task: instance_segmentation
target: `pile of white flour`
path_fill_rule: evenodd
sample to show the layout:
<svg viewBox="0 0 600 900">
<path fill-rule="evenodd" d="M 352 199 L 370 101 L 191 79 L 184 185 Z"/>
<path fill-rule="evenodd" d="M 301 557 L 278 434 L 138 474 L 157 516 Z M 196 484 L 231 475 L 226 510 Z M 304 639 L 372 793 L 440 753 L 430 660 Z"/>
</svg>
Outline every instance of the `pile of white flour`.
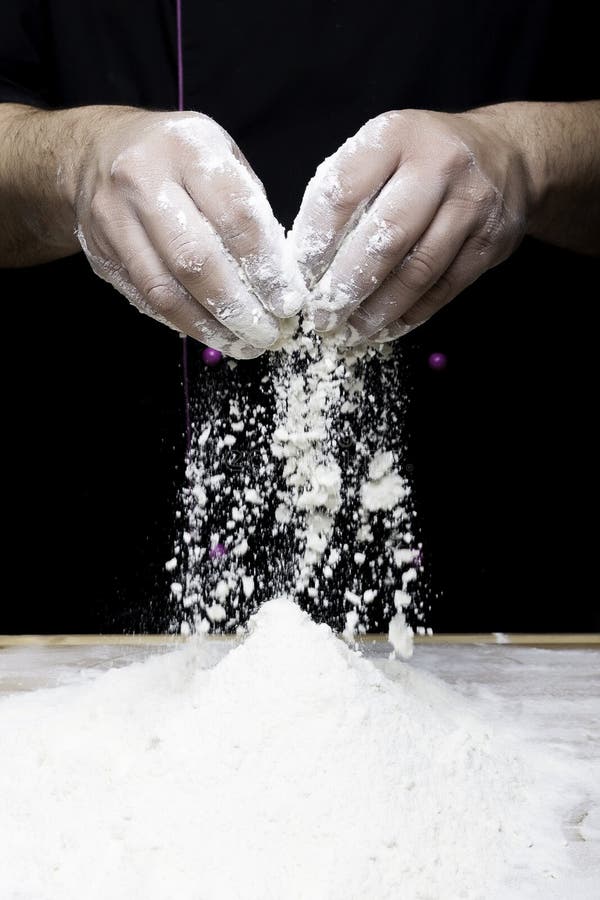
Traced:
<svg viewBox="0 0 600 900">
<path fill-rule="evenodd" d="M 471 715 L 464 702 L 436 680 L 393 661 L 399 682 L 389 680 L 378 668 L 336 638 L 326 625 L 316 625 L 295 603 L 281 600 L 265 603 L 253 621 L 250 636 L 223 657 L 221 646 L 199 638 L 171 653 L 99 676 L 95 681 L 0 700 L 0 896 L 5 900 L 174 900 L 476 900 L 512 900 L 550 896 L 561 861 L 561 837 L 550 809 L 551 799 L 537 784 L 538 761 L 526 758 Z"/>
</svg>

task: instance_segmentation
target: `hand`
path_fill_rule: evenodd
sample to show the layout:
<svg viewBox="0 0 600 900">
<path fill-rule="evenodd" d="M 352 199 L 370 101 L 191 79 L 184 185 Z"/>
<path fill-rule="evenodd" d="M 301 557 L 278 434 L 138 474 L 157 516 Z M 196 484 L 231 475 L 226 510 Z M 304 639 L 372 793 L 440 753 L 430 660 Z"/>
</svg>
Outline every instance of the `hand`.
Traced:
<svg viewBox="0 0 600 900">
<path fill-rule="evenodd" d="M 307 188 L 291 235 L 301 270 L 313 291 L 311 303 L 317 330 L 328 332 L 344 327 L 345 342 L 391 341 L 421 324 L 486 271 L 511 255 L 524 235 L 533 186 L 524 157 L 497 107 L 456 115 L 414 110 L 386 113 L 370 121 L 321 165 Z"/>
<path fill-rule="evenodd" d="M 254 358 L 278 340 L 281 319 L 296 314 L 306 295 L 300 274 L 293 275 L 294 265 L 286 265 L 285 233 L 275 218 L 260 183 L 230 136 L 216 122 L 198 113 L 158 113 L 110 108 L 109 122 L 98 128 L 75 173 L 77 235 L 94 271 L 124 294 L 140 311 L 235 358 Z"/>
</svg>

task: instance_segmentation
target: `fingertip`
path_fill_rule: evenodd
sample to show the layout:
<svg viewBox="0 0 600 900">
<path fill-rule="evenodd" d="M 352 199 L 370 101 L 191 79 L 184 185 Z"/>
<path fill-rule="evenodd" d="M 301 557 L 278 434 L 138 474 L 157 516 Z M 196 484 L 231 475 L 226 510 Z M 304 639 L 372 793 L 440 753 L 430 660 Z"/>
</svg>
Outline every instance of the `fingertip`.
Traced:
<svg viewBox="0 0 600 900">
<path fill-rule="evenodd" d="M 330 249 L 334 236 L 333 232 L 322 227 L 310 227 L 305 224 L 299 224 L 297 220 L 288 236 L 288 243 L 304 286 L 309 290 L 313 288 L 329 263 L 331 254 Z"/>
<path fill-rule="evenodd" d="M 237 336 L 232 331 L 227 331 L 224 327 L 217 323 L 211 327 L 205 322 L 197 323 L 193 334 L 187 333 L 190 338 L 219 352 L 226 358 L 231 358 L 239 360 L 256 358 L 264 353 L 266 348 L 258 347 L 251 344 L 246 340 Z"/>
<path fill-rule="evenodd" d="M 343 336 L 341 340 L 345 346 L 354 348 L 359 346 L 368 342 L 369 337 L 356 328 L 350 323 L 346 323 L 343 329 Z"/>
<path fill-rule="evenodd" d="M 297 315 L 310 297 L 307 291 L 301 291 L 296 288 L 288 288 L 280 291 L 275 296 L 270 298 L 268 307 L 271 312 L 280 319 L 289 319 Z"/>
<path fill-rule="evenodd" d="M 244 339 L 237 338 L 232 334 L 232 339 L 221 343 L 220 349 L 226 359 L 243 360 L 249 360 L 257 358 L 264 354 L 266 351 L 265 349 L 248 344 Z"/>
<path fill-rule="evenodd" d="M 244 346 L 237 349 L 235 353 L 229 353 L 233 358 L 241 360 L 248 360 L 255 359 L 263 355 L 267 351 L 264 349 L 248 346 Z"/>
<path fill-rule="evenodd" d="M 329 334 L 334 332 L 339 328 L 342 323 L 342 319 L 337 313 L 328 309 L 318 308 L 313 311 L 313 323 L 316 331 L 323 334 Z"/>
<path fill-rule="evenodd" d="M 393 341 L 406 335 L 415 329 L 418 325 L 410 325 L 400 321 L 397 321 L 376 333 L 369 339 L 371 343 L 388 343 Z"/>
<path fill-rule="evenodd" d="M 275 318 L 270 316 L 266 318 L 259 324 L 255 323 L 255 327 L 246 331 L 246 337 L 250 339 L 254 347 L 259 348 L 263 351 L 270 349 L 276 343 L 279 338 L 279 330 Z"/>
<path fill-rule="evenodd" d="M 294 335 L 297 331 L 299 326 L 299 320 L 297 316 L 286 318 L 282 318 L 279 322 L 280 331 L 277 339 L 268 349 L 271 351 L 276 351 L 282 348 Z"/>
</svg>

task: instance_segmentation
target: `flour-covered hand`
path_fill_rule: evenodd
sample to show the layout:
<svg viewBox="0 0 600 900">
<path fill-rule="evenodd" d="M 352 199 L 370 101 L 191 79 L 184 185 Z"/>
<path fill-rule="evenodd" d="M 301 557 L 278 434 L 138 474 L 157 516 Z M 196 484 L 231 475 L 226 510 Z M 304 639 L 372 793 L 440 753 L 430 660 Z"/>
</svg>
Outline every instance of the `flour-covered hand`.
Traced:
<svg viewBox="0 0 600 900">
<path fill-rule="evenodd" d="M 332 156 L 324 161 L 308 186 L 292 234 L 299 265 L 312 292 L 312 307 L 317 330 L 329 332 L 345 325 L 345 339 L 352 344 L 367 339 L 389 341 L 420 325 L 489 268 L 509 257 L 524 235 L 533 186 L 525 157 L 495 107 L 456 115 L 414 110 L 386 113 L 368 122 Z"/>
<path fill-rule="evenodd" d="M 301 277 L 289 263 L 283 227 L 276 221 L 261 184 L 230 136 L 216 122 L 198 113 L 152 113 L 138 110 L 110 111 L 110 127 L 98 128 L 75 174 L 77 234 L 95 273 L 112 284 L 141 311 L 234 357 L 255 357 L 279 340 L 281 319 L 296 314 L 305 296 Z"/>
</svg>

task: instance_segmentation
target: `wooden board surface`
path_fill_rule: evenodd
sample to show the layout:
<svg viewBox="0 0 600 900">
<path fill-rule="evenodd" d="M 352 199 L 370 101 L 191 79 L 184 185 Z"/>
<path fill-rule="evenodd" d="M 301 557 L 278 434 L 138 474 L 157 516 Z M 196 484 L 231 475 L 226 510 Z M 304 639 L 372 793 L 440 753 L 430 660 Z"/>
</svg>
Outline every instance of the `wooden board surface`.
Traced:
<svg viewBox="0 0 600 900">
<path fill-rule="evenodd" d="M 431 636 L 415 636 L 415 641 L 420 644 L 462 644 L 466 645 L 485 644 L 513 644 L 519 646 L 554 648 L 600 648 L 600 634 L 593 633 L 585 634 L 516 634 L 435 634 Z M 156 634 L 149 635 L 89 634 L 70 634 L 66 635 L 0 635 L 0 648 L 35 646 L 66 646 L 111 645 L 140 646 L 165 645 L 184 642 L 189 639 L 178 635 Z M 371 634 L 358 638 L 362 642 L 387 642 L 387 634 Z M 208 640 L 233 640 L 233 635 L 211 635 Z"/>
</svg>

